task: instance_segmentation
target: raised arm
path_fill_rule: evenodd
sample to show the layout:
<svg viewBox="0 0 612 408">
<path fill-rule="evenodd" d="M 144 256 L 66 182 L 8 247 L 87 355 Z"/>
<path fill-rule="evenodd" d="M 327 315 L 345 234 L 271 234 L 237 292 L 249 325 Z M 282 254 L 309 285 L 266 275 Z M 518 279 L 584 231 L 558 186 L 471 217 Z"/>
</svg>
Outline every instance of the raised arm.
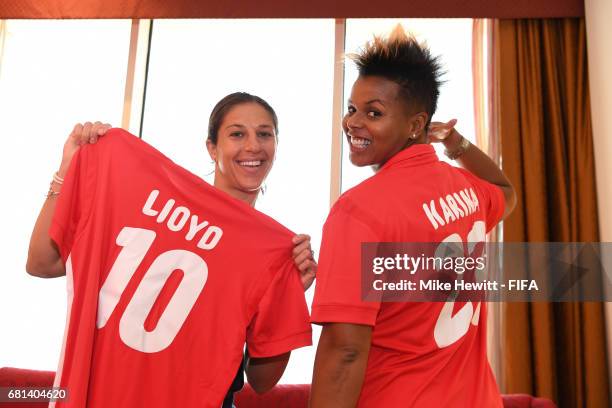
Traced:
<svg viewBox="0 0 612 408">
<path fill-rule="evenodd" d="M 88 143 L 96 143 L 98 137 L 104 135 L 111 126 L 107 124 L 86 122 L 85 124 L 77 124 L 64 144 L 61 164 L 50 186 L 49 191 L 41 209 L 33 229 L 29 244 L 28 256 L 25 270 L 31 275 L 46 278 L 58 277 L 65 275 L 65 267 L 60 257 L 58 249 L 48 233 L 55 209 L 55 204 L 61 189 L 61 183 L 67 172 L 72 158 L 81 145 Z"/>
<path fill-rule="evenodd" d="M 464 138 L 455 128 L 457 121 L 454 119 L 446 123 L 436 122 L 431 123 L 428 134 L 432 142 L 441 142 L 450 154 L 457 153 L 461 154 L 455 160 L 464 168 L 480 178 L 498 186 L 503 191 L 505 199 L 505 211 L 503 217 L 504 219 L 512 212 L 516 205 L 516 193 L 510 181 L 503 172 L 488 155 L 481 151 L 477 146 L 464 142 Z"/>
</svg>

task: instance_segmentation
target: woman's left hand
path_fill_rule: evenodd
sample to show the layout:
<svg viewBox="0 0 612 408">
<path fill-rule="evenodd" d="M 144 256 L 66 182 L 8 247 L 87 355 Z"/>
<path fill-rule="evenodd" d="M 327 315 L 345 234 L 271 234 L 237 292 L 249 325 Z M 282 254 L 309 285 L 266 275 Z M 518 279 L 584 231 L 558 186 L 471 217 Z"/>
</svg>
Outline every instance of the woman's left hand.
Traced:
<svg viewBox="0 0 612 408">
<path fill-rule="evenodd" d="M 292 240 L 294 244 L 293 257 L 295 264 L 299 270 L 301 281 L 305 291 L 311 286 L 316 276 L 317 264 L 314 258 L 314 253 L 311 248 L 310 236 L 305 234 L 299 234 L 294 236 Z"/>
<path fill-rule="evenodd" d="M 457 131 L 454 128 L 457 122 L 455 118 L 445 123 L 443 122 L 431 122 L 428 129 L 427 135 L 430 142 L 435 143 L 443 142 L 450 136 L 453 131 Z"/>
</svg>

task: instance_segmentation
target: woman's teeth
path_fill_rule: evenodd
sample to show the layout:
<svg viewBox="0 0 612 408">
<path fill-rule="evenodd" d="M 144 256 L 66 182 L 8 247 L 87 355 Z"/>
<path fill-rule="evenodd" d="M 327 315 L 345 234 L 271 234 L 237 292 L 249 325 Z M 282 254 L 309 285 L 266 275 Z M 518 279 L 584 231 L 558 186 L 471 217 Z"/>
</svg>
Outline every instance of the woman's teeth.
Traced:
<svg viewBox="0 0 612 408">
<path fill-rule="evenodd" d="M 241 166 L 248 167 L 256 167 L 260 166 L 262 162 L 260 161 L 240 161 L 237 163 Z"/>
<path fill-rule="evenodd" d="M 369 145 L 371 144 L 371 141 L 367 139 L 352 136 L 351 135 L 350 140 L 351 145 L 357 148 L 364 149 Z"/>
</svg>

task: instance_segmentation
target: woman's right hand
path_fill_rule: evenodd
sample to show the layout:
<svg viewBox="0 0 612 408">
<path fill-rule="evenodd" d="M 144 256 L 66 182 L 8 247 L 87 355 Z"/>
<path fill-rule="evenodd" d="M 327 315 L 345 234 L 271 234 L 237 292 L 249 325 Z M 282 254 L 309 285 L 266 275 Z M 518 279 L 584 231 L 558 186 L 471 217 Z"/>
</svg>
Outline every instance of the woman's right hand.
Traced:
<svg viewBox="0 0 612 408">
<path fill-rule="evenodd" d="M 112 126 L 109 124 L 98 122 L 91 123 L 93 122 L 77 123 L 68 137 L 64 145 L 62 159 L 58 175 L 63 178 L 66 174 L 73 156 L 80 147 L 85 144 L 92 144 L 97 142 L 98 138 L 104 135 Z"/>
</svg>

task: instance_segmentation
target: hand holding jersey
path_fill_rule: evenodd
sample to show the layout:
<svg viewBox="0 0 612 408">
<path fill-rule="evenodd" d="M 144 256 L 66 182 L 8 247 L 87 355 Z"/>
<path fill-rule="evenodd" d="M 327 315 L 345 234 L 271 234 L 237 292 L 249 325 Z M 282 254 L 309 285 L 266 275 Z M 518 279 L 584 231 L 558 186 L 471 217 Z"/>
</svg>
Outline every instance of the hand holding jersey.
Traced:
<svg viewBox="0 0 612 408">
<path fill-rule="evenodd" d="M 42 277 L 56 277 L 65 275 L 65 269 L 57 251 L 49 241 L 47 235 L 55 205 L 53 200 L 47 200 L 40 213 L 31 238 L 27 269 L 32 275 Z M 80 147 L 87 144 L 94 144 L 113 127 L 109 124 L 97 121 L 91 122 L 77 123 L 64 143 L 61 163 L 56 174 L 61 180 L 65 177 L 73 157 Z M 316 275 L 317 264 L 311 247 L 310 236 L 305 234 L 298 234 L 291 239 L 294 244 L 293 254 L 295 263 L 300 273 L 300 277 L 305 291 L 312 285 Z M 62 186 L 54 180 L 51 184 L 50 191 L 58 195 Z"/>
<path fill-rule="evenodd" d="M 64 264 L 60 258 L 55 243 L 50 241 L 47 234 L 51 221 L 51 217 L 54 213 L 56 199 L 47 199 L 42 209 L 32 235 L 27 271 L 34 275 L 45 277 L 63 276 L 66 272 Z M 54 191 L 53 198 L 58 195 L 62 180 L 65 175 L 75 153 L 83 146 L 89 144 L 94 144 L 109 130 L 110 126 L 99 122 L 88 122 L 82 125 L 77 123 L 64 145 L 61 167 L 54 179 L 60 182 L 54 181 L 51 186 Z M 257 392 L 263 392 L 273 386 L 278 380 L 282 374 L 289 357 L 289 352 L 269 357 L 258 355 L 256 349 L 247 361 L 247 373 L 252 386 Z M 293 256 L 295 264 L 298 268 L 304 291 L 311 285 L 316 273 L 316 264 L 310 245 L 310 237 L 306 235 L 294 235 L 293 240 Z M 237 183 L 217 183 L 219 178 L 215 177 L 215 186 L 220 188 L 236 198 L 242 198 L 238 191 L 233 191 Z M 200 225 L 197 220 L 197 216 L 192 215 L 188 235 L 199 231 Z M 241 97 L 246 95 L 250 102 L 266 102 L 246 94 L 232 94 L 228 98 L 239 96 L 237 103 L 245 102 Z M 243 113 L 233 117 L 235 127 L 248 116 Z M 258 189 L 263 181 L 264 176 L 254 180 L 253 187 Z M 252 142 L 247 148 L 248 152 L 256 151 Z M 247 104 L 246 113 L 252 113 L 253 109 Z M 243 127 L 239 130 L 248 134 L 250 130 Z M 218 117 L 224 118 L 226 112 Z M 146 211 L 154 211 L 151 207 Z M 125 231 L 128 235 L 133 231 Z M 258 263 L 260 258 L 254 257 Z M 222 140 L 227 140 L 225 134 Z M 232 104 L 225 104 L 227 108 Z M 231 394 L 227 400 L 231 401 Z M 238 375 L 242 377 L 241 370 Z"/>
<path fill-rule="evenodd" d="M 60 177 L 64 178 L 74 155 L 82 145 L 88 144 L 93 144 L 97 142 L 98 138 L 102 137 L 111 127 L 111 125 L 97 121 L 95 122 L 86 122 L 82 124 L 77 123 L 68 137 L 63 148 L 62 161 L 58 173 Z"/>
<path fill-rule="evenodd" d="M 96 143 L 99 137 L 104 135 L 111 126 L 107 124 L 86 122 L 85 124 L 76 124 L 63 146 L 62 159 L 59 169 L 54 175 L 47 194 L 47 199 L 44 203 L 38 216 L 30 239 L 26 269 L 28 273 L 34 276 L 49 278 L 62 276 L 66 273 L 64 264 L 61 259 L 57 248 L 48 235 L 52 217 L 55 210 L 55 198 L 59 193 L 64 179 L 74 155 L 82 145 L 89 143 Z"/>
<path fill-rule="evenodd" d="M 71 398 L 56 406 L 138 406 L 157 407 L 168 406 L 219 407 L 242 358 L 242 346 L 246 340 L 251 356 L 260 358 L 277 356 L 310 343 L 310 327 L 301 284 L 291 257 L 291 233 L 268 217 L 213 187 L 173 163 L 150 146 L 121 130 L 114 130 L 94 147 L 79 148 L 62 188 L 50 232 L 66 264 L 70 299 L 65 341 L 55 385 L 70 388 Z"/>
<path fill-rule="evenodd" d="M 292 238 L 292 241 L 295 246 L 293 250 L 293 259 L 300 272 L 300 277 L 305 291 L 311 286 L 316 276 L 317 264 L 314 258 L 314 251 L 311 250 L 310 236 L 305 234 L 298 234 Z"/>
</svg>

